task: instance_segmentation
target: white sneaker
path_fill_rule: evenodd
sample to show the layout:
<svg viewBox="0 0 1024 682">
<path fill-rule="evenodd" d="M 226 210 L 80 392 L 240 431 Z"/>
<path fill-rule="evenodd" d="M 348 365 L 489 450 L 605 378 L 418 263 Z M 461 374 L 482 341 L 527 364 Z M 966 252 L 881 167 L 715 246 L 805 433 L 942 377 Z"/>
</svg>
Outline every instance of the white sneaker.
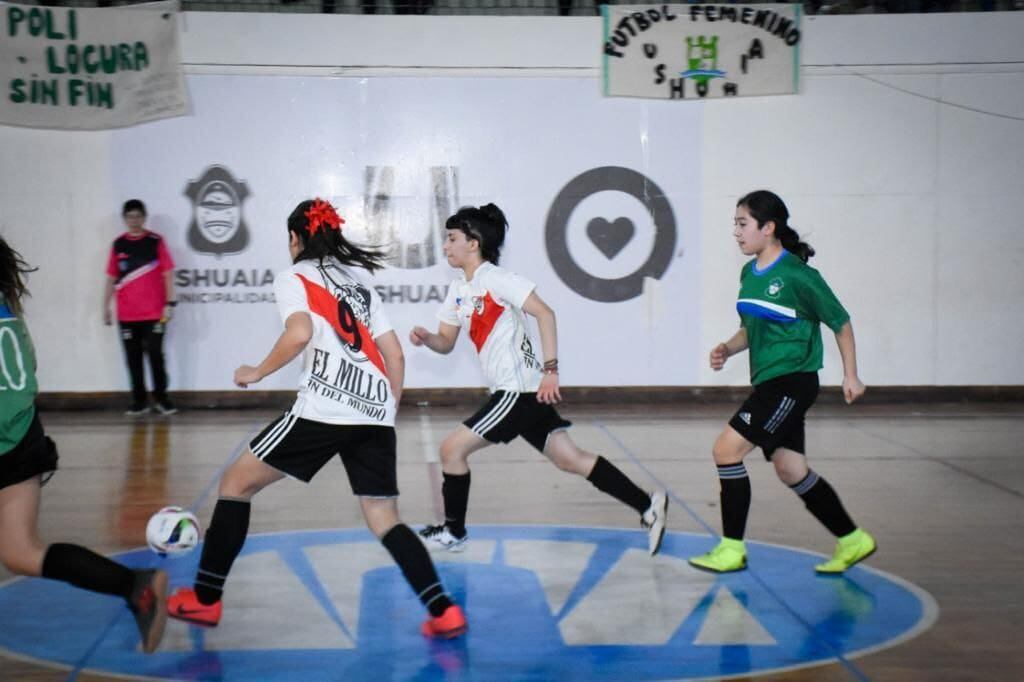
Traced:
<svg viewBox="0 0 1024 682">
<path fill-rule="evenodd" d="M 461 552 L 465 550 L 468 537 L 468 533 L 460 537 L 454 536 L 446 525 L 428 525 L 417 533 L 421 540 L 430 551 L 445 550 L 451 552 Z"/>
<path fill-rule="evenodd" d="M 175 414 L 179 411 L 169 400 L 163 399 L 155 402 L 153 406 L 153 410 L 160 415 L 167 416 Z"/>
<path fill-rule="evenodd" d="M 652 557 L 659 552 L 666 529 L 668 498 L 664 491 L 656 491 L 651 496 L 651 505 L 643 514 L 641 520 L 642 527 L 648 529 L 649 543 L 649 552 Z"/>
</svg>

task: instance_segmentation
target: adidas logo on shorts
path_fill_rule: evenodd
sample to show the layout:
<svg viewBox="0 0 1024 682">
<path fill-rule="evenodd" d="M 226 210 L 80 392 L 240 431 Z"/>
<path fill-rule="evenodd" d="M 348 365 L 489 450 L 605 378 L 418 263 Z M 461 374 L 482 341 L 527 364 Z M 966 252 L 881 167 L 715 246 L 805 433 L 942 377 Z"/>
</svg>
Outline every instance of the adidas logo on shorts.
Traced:
<svg viewBox="0 0 1024 682">
<path fill-rule="evenodd" d="M 752 424 L 751 423 L 751 414 L 748 412 L 741 412 L 738 416 L 742 421 L 748 425 Z"/>
</svg>

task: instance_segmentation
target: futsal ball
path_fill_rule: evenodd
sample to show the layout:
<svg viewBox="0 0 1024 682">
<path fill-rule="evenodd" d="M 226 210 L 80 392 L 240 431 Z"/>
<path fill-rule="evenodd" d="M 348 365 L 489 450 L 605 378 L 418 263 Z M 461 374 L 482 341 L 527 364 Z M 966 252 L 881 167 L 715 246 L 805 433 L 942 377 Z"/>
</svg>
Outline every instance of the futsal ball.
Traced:
<svg viewBox="0 0 1024 682">
<path fill-rule="evenodd" d="M 147 523 L 146 532 L 147 543 L 151 550 L 162 556 L 182 554 L 189 552 L 198 544 L 200 536 L 200 525 L 195 515 L 181 507 L 169 506 L 163 508 L 153 515 Z"/>
</svg>

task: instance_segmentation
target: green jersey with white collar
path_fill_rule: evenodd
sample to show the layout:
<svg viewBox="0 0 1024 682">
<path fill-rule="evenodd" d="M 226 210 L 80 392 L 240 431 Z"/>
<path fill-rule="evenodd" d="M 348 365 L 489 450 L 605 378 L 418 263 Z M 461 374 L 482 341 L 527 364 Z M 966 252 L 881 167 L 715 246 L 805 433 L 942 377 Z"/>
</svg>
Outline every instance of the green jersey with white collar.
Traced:
<svg viewBox="0 0 1024 682">
<path fill-rule="evenodd" d="M 836 333 L 849 319 L 849 315 L 818 271 L 785 249 L 776 261 L 762 270 L 757 270 L 756 259 L 746 263 L 741 272 L 737 309 L 748 338 L 751 383 L 755 385 L 786 374 L 818 371 L 823 365 L 823 350 L 820 324 L 824 323 Z"/>
<path fill-rule="evenodd" d="M 10 451 L 24 438 L 35 415 L 34 401 L 37 392 L 36 365 L 34 350 L 26 325 L 10 308 L 0 296 L 0 456 Z"/>
</svg>

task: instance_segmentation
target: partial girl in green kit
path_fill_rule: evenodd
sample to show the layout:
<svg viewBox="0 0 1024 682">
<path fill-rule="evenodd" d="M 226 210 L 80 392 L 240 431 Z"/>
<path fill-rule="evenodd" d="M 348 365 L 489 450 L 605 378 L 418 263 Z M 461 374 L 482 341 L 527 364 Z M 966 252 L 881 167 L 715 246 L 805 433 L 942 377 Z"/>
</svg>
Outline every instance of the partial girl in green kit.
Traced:
<svg viewBox="0 0 1024 682">
<path fill-rule="evenodd" d="M 42 486 L 58 468 L 57 446 L 45 433 L 35 407 L 37 389 L 35 352 L 23 317 L 22 299 L 28 294 L 23 277 L 33 269 L 0 237 L 0 397 L 0 563 L 12 573 L 62 581 L 83 589 L 122 598 L 135 617 L 145 653 L 154 652 L 162 637 L 167 615 L 164 603 L 167 586 L 167 573 L 156 569 L 132 569 L 77 544 L 63 543 L 44 544 L 38 535 L 38 519 Z"/>
</svg>

